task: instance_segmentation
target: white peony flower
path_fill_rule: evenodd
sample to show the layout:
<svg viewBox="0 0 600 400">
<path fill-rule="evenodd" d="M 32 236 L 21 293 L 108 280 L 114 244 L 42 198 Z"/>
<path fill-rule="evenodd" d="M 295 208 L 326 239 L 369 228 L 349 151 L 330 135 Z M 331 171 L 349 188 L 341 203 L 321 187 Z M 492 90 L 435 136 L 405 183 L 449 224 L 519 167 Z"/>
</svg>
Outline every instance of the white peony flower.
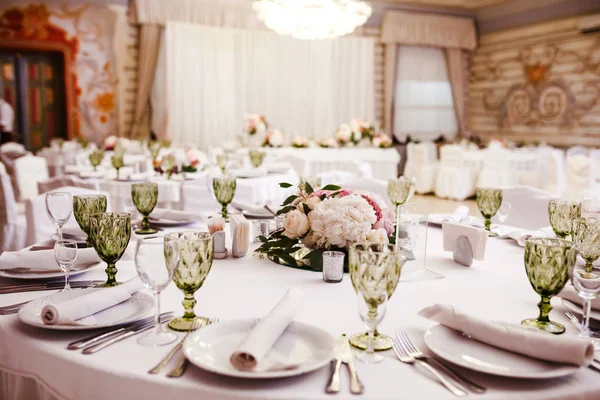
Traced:
<svg viewBox="0 0 600 400">
<path fill-rule="evenodd" d="M 310 225 L 308 217 L 302 212 L 298 210 L 292 210 L 286 214 L 286 218 L 284 224 L 284 230 L 282 234 L 287 237 L 293 239 L 304 235 L 310 230 Z"/>
<path fill-rule="evenodd" d="M 366 241 L 373 244 L 387 244 L 388 242 L 388 236 L 386 230 L 382 228 L 378 228 L 380 229 L 372 229 L 367 233 L 366 237 Z"/>
<path fill-rule="evenodd" d="M 313 209 L 321 202 L 320 198 L 316 196 L 311 196 L 313 197 L 308 197 L 304 202 L 311 210 L 315 210 Z"/>
<path fill-rule="evenodd" d="M 104 141 L 104 148 L 107 150 L 111 150 L 115 148 L 119 140 L 117 136 L 112 135 L 107 137 L 106 137 Z"/>
<path fill-rule="evenodd" d="M 345 248 L 354 243 L 366 240 L 366 235 L 372 228 L 372 226 L 377 220 L 375 212 L 368 202 L 359 195 L 349 195 L 342 198 L 329 198 L 324 200 L 315 206 L 314 210 L 308 216 L 312 230 L 303 243 L 309 247 L 328 248 L 334 247 Z"/>
<path fill-rule="evenodd" d="M 342 143 L 346 143 L 350 141 L 352 136 L 352 132 L 349 125 L 347 124 L 343 124 L 338 127 L 338 128 L 335 135 L 335 139 L 339 142 Z"/>
<path fill-rule="evenodd" d="M 295 136 L 293 140 L 292 145 L 295 147 L 308 147 L 309 143 L 307 139 L 303 136 Z"/>
<path fill-rule="evenodd" d="M 267 143 L 272 147 L 281 147 L 284 145 L 284 141 L 285 141 L 283 133 L 279 130 L 278 129 L 274 129 L 267 132 Z"/>
</svg>

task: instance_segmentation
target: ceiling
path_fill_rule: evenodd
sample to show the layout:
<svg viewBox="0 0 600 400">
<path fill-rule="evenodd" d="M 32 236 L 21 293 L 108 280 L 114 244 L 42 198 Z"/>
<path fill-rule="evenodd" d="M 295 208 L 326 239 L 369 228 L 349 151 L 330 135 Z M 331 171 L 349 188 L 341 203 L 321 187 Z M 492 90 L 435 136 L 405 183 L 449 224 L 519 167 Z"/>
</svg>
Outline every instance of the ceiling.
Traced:
<svg viewBox="0 0 600 400">
<path fill-rule="evenodd" d="M 386 0 L 391 4 L 397 3 L 427 6 L 457 8 L 467 10 L 477 10 L 486 7 L 493 6 L 507 2 L 508 0 Z"/>
</svg>

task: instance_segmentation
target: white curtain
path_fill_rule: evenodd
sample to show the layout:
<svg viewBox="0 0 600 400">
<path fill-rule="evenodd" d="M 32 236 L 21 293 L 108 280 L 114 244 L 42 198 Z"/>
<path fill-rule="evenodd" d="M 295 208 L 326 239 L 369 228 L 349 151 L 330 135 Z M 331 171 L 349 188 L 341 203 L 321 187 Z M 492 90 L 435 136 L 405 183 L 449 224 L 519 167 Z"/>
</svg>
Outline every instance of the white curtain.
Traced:
<svg viewBox="0 0 600 400">
<path fill-rule="evenodd" d="M 455 137 L 458 131 L 453 102 L 451 85 L 448 78 L 447 65 L 442 48 L 406 46 L 400 46 L 398 52 L 397 75 L 394 111 L 394 136 L 403 143 L 410 134 L 412 139 L 427 140 L 434 139 L 442 135 L 447 139 L 451 139 Z"/>
<path fill-rule="evenodd" d="M 277 35 L 273 32 L 211 27 L 172 22 L 166 25 L 165 46 L 166 78 L 162 87 L 156 82 L 154 96 L 165 96 L 167 119 L 165 135 L 179 145 L 214 146 L 241 133 L 243 113 L 263 113 L 271 127 L 281 129 L 290 141 L 294 134 L 309 137 L 330 137 L 339 124 L 355 117 L 374 120 L 374 39 L 354 37 L 323 41 L 303 41 Z"/>
</svg>

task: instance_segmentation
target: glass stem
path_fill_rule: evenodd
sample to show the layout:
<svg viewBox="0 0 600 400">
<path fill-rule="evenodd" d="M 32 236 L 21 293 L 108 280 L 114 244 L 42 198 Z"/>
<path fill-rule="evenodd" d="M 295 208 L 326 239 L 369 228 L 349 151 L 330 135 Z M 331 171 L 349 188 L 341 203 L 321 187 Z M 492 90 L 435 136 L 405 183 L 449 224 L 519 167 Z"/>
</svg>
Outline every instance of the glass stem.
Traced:
<svg viewBox="0 0 600 400">
<path fill-rule="evenodd" d="M 182 303 L 184 307 L 184 313 L 183 318 L 190 319 L 195 319 L 196 317 L 194 310 L 194 307 L 196 303 L 193 292 L 184 292 L 184 299 Z"/>
<path fill-rule="evenodd" d="M 579 336 L 584 338 L 588 338 L 590 337 L 589 326 L 589 321 L 591 309 L 591 303 L 590 299 L 584 298 L 583 299 L 583 310 L 584 312 L 581 324 L 581 329 L 579 335 Z"/>
<path fill-rule="evenodd" d="M 550 298 L 546 297 L 542 297 L 540 303 L 538 303 L 538 307 L 540 311 L 539 318 L 538 316 L 538 321 L 543 322 L 550 322 L 549 318 L 549 314 L 552 308 L 550 301 Z"/>
<path fill-rule="evenodd" d="M 375 330 L 373 327 L 369 327 L 368 332 L 368 340 L 366 352 L 367 355 L 372 356 L 374 355 L 374 338 Z"/>
<path fill-rule="evenodd" d="M 160 292 L 155 291 L 153 292 L 154 296 L 155 312 L 155 316 L 154 320 L 155 322 L 154 333 L 159 336 L 162 332 L 162 327 L 160 323 Z"/>
<path fill-rule="evenodd" d="M 145 214 L 143 215 L 142 224 L 142 230 L 148 230 L 149 228 L 149 216 Z"/>
<path fill-rule="evenodd" d="M 70 267 L 66 267 L 66 266 L 62 268 L 64 268 L 65 278 L 65 285 L 63 290 L 70 290 L 71 288 L 69 279 L 70 271 Z"/>
<path fill-rule="evenodd" d="M 222 210 L 221 212 L 223 217 L 226 221 L 228 220 L 227 215 L 227 205 L 222 205 Z"/>
<path fill-rule="evenodd" d="M 489 232 L 491 232 L 491 220 L 490 218 L 486 218 L 485 221 L 485 229 Z"/>
<path fill-rule="evenodd" d="M 61 240 L 63 239 L 62 232 L 62 226 L 59 224 L 57 224 L 57 235 L 60 241 Z"/>
<path fill-rule="evenodd" d="M 591 273 L 593 270 L 593 263 L 591 261 L 587 261 L 586 259 L 586 271 L 587 273 Z"/>
</svg>

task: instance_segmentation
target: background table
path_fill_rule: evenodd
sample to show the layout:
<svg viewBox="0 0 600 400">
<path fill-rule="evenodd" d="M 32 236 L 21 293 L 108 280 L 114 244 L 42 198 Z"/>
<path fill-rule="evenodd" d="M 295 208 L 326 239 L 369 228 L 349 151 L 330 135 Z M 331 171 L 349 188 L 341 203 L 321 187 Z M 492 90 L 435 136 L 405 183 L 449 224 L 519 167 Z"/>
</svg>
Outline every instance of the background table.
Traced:
<svg viewBox="0 0 600 400">
<path fill-rule="evenodd" d="M 342 373 L 342 392 L 334 397 L 323 392 L 329 376 L 329 367 L 300 377 L 278 380 L 236 380 L 209 373 L 191 366 L 181 379 L 170 379 L 163 375 L 150 375 L 146 373 L 170 350 L 171 346 L 152 348 L 139 346 L 133 337 L 92 355 L 66 350 L 66 344 L 88 334 L 46 331 L 22 325 L 16 315 L 0 317 L 0 396 L 10 400 L 55 398 L 97 400 L 114 399 L 286 399 L 308 400 L 313 399 L 456 399 L 450 393 L 419 368 L 400 363 L 391 352 L 384 353 L 386 360 L 374 366 L 356 362 L 357 368 L 366 390 L 362 398 L 350 394 L 348 374 Z M 508 241 L 489 239 L 485 262 L 476 262 L 470 269 L 454 263 L 450 254 L 442 251 L 441 229 L 431 227 L 429 234 L 428 267 L 445 275 L 445 279 L 416 282 L 401 282 L 390 300 L 388 311 L 380 327 L 380 331 L 389 334 L 405 329 L 423 349 L 422 335 L 432 323 L 417 316 L 417 312 L 424 307 L 439 302 L 449 303 L 480 317 L 518 324 L 523 318 L 536 316 L 538 297 L 529 284 L 523 267 L 523 249 Z M 204 286 L 196 294 L 196 312 L 202 315 L 227 319 L 260 317 L 266 314 L 290 286 L 305 291 L 305 298 L 296 320 L 320 327 L 335 335 L 365 331 L 357 312 L 355 295 L 348 275 L 339 285 L 322 282 L 321 274 L 279 266 L 267 260 L 255 259 L 250 252 L 244 259 L 215 260 Z M 467 371 L 469 377 L 488 387 L 486 395 L 471 394 L 469 398 L 485 400 L 530 399 L 598 399 L 600 395 L 600 374 L 584 367 L 572 376 L 546 381 L 502 379 Z M 162 309 L 182 311 L 182 293 L 171 284 L 162 295 Z M 563 315 L 564 309 L 555 298 L 551 318 L 564 324 L 569 335 L 574 335 L 574 329 Z M 133 261 L 119 261 L 117 278 L 121 281 L 136 275 Z M 41 292 L 0 296 L 0 306 L 41 296 Z M 81 275 L 78 279 L 103 278 L 102 267 Z"/>
</svg>

